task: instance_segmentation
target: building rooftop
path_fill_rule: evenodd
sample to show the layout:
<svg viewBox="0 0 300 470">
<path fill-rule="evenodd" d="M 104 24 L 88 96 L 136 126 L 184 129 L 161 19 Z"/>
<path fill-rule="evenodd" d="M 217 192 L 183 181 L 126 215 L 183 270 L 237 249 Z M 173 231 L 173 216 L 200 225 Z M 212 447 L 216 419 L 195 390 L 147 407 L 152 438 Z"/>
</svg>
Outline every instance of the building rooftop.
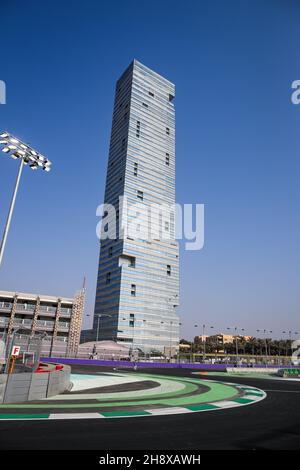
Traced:
<svg viewBox="0 0 300 470">
<path fill-rule="evenodd" d="M 67 303 L 71 303 L 71 305 L 74 301 L 74 298 L 70 298 L 58 296 L 52 296 L 41 294 L 36 294 L 19 292 L 7 291 L 0 291 L 0 297 L 8 298 L 12 298 L 16 295 L 18 295 L 18 298 L 25 300 L 36 300 L 37 297 L 39 297 L 41 301 L 53 302 L 57 302 L 59 298 L 62 302 Z"/>
</svg>

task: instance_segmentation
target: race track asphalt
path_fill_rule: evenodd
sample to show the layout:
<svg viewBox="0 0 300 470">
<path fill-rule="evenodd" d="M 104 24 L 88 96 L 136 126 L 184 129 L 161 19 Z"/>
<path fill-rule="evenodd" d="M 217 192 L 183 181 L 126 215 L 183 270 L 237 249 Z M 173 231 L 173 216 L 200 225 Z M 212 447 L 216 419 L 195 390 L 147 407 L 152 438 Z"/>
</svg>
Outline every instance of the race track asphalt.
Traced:
<svg viewBox="0 0 300 470">
<path fill-rule="evenodd" d="M 300 449 L 300 382 L 251 378 L 223 377 L 224 381 L 254 386 L 267 392 L 267 398 L 256 404 L 233 409 L 179 415 L 101 420 L 17 421 L 0 421 L 0 449 L 45 449 L 89 450 L 186 450 L 191 449 L 206 450 L 277 450 Z M 158 370 L 145 369 L 140 371 L 157 374 L 191 377 L 191 370 L 182 369 Z M 86 373 L 103 370 L 97 367 L 81 368 L 73 371 Z M 210 375 L 204 379 L 213 379 L 214 377 Z M 215 377 L 217 381 L 223 378 Z"/>
</svg>

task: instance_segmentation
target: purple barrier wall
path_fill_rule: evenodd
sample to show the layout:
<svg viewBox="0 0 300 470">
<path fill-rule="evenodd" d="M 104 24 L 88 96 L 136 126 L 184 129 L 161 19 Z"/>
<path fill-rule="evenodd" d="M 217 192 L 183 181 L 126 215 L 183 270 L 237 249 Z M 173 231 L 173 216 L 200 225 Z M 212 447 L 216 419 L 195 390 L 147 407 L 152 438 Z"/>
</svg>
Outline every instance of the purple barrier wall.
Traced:
<svg viewBox="0 0 300 470">
<path fill-rule="evenodd" d="M 44 357 L 40 360 L 47 362 L 57 362 L 65 364 L 76 365 L 90 365 L 107 366 L 111 367 L 116 366 L 132 367 L 135 365 L 145 368 L 199 368 L 212 369 L 225 370 L 226 366 L 222 364 L 203 364 L 181 363 L 172 363 L 150 362 L 143 362 L 141 361 L 137 362 L 113 360 L 102 360 L 84 359 L 62 358 L 48 358 Z M 227 365 L 232 367 L 234 366 L 229 364 Z"/>
<path fill-rule="evenodd" d="M 234 367 L 234 364 L 217 364 L 183 363 L 172 363 L 150 362 L 139 362 L 103 360 L 82 359 L 64 358 L 48 358 L 44 357 L 40 360 L 47 362 L 55 362 L 72 365 L 93 365 L 113 367 L 120 366 L 129 367 L 133 367 L 133 365 L 143 368 L 188 368 L 208 370 L 216 370 L 225 371 L 227 367 Z M 268 366 L 268 368 L 286 368 L 290 366 Z M 265 367 L 265 365 L 257 365 L 254 367 Z M 240 369 L 245 366 L 239 366 Z"/>
</svg>

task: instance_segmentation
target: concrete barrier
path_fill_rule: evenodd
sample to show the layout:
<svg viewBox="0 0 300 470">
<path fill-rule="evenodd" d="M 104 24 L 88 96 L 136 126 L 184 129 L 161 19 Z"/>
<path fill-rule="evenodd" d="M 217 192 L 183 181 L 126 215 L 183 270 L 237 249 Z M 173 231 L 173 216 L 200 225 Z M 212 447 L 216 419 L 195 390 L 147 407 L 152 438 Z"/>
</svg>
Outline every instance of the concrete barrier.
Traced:
<svg viewBox="0 0 300 470">
<path fill-rule="evenodd" d="M 236 373 L 251 374 L 255 373 L 262 374 L 275 374 L 278 372 L 279 368 L 273 367 L 253 367 L 249 368 L 245 367 L 228 367 L 226 369 L 228 373 Z"/>
<path fill-rule="evenodd" d="M 3 403 L 10 403 L 23 402 L 27 401 L 31 384 L 32 377 L 33 373 L 17 373 L 8 375 L 6 386 Z"/>
<path fill-rule="evenodd" d="M 0 374 L 0 403 L 2 403 L 4 399 L 5 392 L 7 380 L 7 375 L 5 374 Z"/>
<path fill-rule="evenodd" d="M 71 369 L 69 365 L 64 365 L 62 370 L 52 370 L 51 372 L 37 373 L 18 373 L 9 375 L 5 374 L 0 374 L 0 403 L 19 403 L 28 401 L 39 400 L 56 395 L 70 389 L 70 375 Z"/>
</svg>

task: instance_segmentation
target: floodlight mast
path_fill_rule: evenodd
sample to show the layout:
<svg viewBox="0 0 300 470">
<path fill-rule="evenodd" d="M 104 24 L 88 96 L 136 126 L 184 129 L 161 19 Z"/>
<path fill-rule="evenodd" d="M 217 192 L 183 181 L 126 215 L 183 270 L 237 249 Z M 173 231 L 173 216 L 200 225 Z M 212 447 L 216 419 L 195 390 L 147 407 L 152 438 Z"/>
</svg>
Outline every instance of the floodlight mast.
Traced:
<svg viewBox="0 0 300 470">
<path fill-rule="evenodd" d="M 10 226 L 20 181 L 21 176 L 24 165 L 29 164 L 32 170 L 35 170 L 39 167 L 46 171 L 50 171 L 51 163 L 50 161 L 30 146 L 21 141 L 8 132 L 2 132 L 0 135 L 0 145 L 4 146 L 1 151 L 9 155 L 14 159 L 19 159 L 20 161 L 18 172 L 7 218 L 1 243 L 0 248 L 0 267 L 2 262 L 5 247 Z"/>
</svg>

